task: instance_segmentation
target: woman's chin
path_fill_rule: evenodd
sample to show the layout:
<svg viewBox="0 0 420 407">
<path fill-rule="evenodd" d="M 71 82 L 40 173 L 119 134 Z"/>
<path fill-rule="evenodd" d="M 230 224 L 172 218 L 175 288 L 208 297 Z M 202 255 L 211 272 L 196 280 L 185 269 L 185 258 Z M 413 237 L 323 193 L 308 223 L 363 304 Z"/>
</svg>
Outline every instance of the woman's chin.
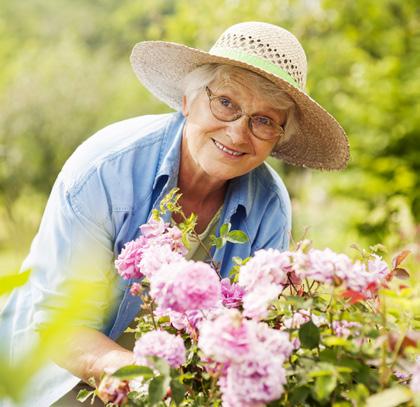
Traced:
<svg viewBox="0 0 420 407">
<path fill-rule="evenodd" d="M 214 180 L 227 181 L 243 174 L 238 172 L 236 168 L 231 168 L 231 166 L 217 160 L 216 160 L 210 165 L 206 165 L 200 166 L 203 170 L 210 178 Z"/>
</svg>

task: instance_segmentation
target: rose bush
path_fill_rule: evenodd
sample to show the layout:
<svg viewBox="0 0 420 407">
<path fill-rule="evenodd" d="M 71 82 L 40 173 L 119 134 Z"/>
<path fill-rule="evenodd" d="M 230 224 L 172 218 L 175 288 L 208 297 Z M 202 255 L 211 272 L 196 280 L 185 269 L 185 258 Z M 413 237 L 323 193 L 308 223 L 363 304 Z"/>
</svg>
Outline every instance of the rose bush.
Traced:
<svg viewBox="0 0 420 407">
<path fill-rule="evenodd" d="M 148 223 L 141 226 L 142 236 L 133 242 L 128 242 L 115 263 L 118 272 L 124 279 L 133 279 L 131 293 L 143 299 L 143 309 L 136 333 L 139 337 L 134 348 L 136 364 L 125 367 L 104 378 L 105 384 L 92 392 L 116 405 L 148 406 L 153 405 L 248 407 L 271 406 L 356 406 L 369 405 L 394 406 L 404 403 L 419 405 L 420 362 L 416 356 L 419 352 L 419 294 L 415 284 L 401 284 L 398 279 L 410 277 L 401 264 L 409 252 L 399 254 L 390 266 L 374 251 L 360 250 L 356 259 L 332 251 L 312 248 L 309 241 L 299 242 L 294 250 L 282 252 L 273 249 L 259 250 L 250 259 L 235 259 L 236 264 L 228 279 L 221 280 L 217 265 L 185 260 L 189 233 L 194 233 L 194 216 L 177 227 L 164 223 L 160 216 L 167 209 L 183 214 L 177 203 L 179 196 L 173 193 Z M 224 225 L 219 236 L 212 239 L 219 246 L 230 240 L 239 243 L 245 239 L 239 231 L 230 231 L 230 225 Z"/>
</svg>

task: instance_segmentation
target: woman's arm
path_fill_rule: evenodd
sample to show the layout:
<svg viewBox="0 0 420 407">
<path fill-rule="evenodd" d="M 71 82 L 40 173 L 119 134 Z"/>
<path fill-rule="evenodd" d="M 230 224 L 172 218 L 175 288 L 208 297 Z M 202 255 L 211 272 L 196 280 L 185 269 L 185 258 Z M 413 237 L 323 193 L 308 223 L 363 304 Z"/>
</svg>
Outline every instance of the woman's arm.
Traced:
<svg viewBox="0 0 420 407">
<path fill-rule="evenodd" d="M 104 372 L 112 372 L 126 365 L 133 364 L 134 360 L 133 353 L 122 347 L 102 333 L 94 329 L 88 328 L 76 328 L 75 330 L 62 345 L 63 345 L 54 355 L 54 361 L 60 366 L 69 371 L 87 383 L 89 378 L 94 377 L 97 386 Z"/>
</svg>

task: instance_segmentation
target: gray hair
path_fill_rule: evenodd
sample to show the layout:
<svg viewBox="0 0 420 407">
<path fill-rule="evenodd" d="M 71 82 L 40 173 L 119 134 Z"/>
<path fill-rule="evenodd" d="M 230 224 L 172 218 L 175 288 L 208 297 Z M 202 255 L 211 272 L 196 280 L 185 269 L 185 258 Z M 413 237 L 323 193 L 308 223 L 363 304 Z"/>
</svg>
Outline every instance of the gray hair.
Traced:
<svg viewBox="0 0 420 407">
<path fill-rule="evenodd" d="M 220 64 L 205 64 L 195 69 L 186 75 L 181 83 L 181 85 L 184 90 L 184 94 L 187 98 L 187 104 L 190 105 L 204 88 L 215 81 L 220 81 L 229 80 L 233 75 L 238 76 L 243 79 L 245 83 L 251 83 L 254 88 L 261 93 L 275 106 L 279 106 L 286 111 L 286 121 L 284 126 L 285 136 L 280 139 L 278 145 L 275 146 L 274 150 L 281 144 L 293 137 L 298 128 L 296 105 L 291 97 L 285 92 L 281 90 L 273 83 L 267 79 L 251 71 L 236 66 Z"/>
</svg>

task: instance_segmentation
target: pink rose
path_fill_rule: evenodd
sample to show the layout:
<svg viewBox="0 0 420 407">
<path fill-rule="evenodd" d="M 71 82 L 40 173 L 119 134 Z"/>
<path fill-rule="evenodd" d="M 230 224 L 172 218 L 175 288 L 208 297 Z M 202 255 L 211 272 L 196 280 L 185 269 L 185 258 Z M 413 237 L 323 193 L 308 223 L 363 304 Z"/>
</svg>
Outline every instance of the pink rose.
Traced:
<svg viewBox="0 0 420 407">
<path fill-rule="evenodd" d="M 221 280 L 221 286 L 222 302 L 225 307 L 230 308 L 238 308 L 242 304 L 242 300 L 244 295 L 244 289 L 237 284 L 230 282 L 229 278 L 225 278 Z"/>
</svg>

